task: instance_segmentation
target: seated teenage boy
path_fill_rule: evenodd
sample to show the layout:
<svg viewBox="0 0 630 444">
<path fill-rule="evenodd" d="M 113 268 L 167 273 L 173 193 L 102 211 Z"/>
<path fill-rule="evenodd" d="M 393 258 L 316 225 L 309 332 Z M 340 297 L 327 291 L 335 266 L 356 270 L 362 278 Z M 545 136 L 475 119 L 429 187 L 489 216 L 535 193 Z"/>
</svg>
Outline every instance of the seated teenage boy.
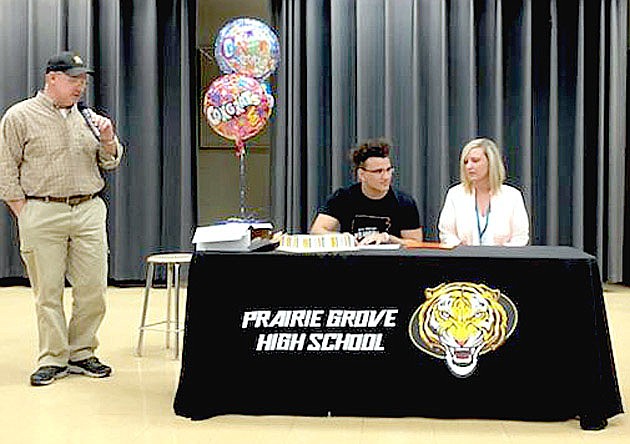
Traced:
<svg viewBox="0 0 630 444">
<path fill-rule="evenodd" d="M 333 232 L 349 232 L 355 235 L 360 245 L 370 244 L 393 243 L 404 244 L 406 240 L 422 241 L 422 229 L 419 222 L 419 214 L 415 200 L 409 195 L 392 187 L 392 179 L 394 168 L 391 163 L 390 154 L 390 143 L 381 139 L 371 139 L 362 143 L 352 151 L 353 168 L 357 178 L 356 184 L 336 190 L 319 210 L 310 230 L 310 234 L 321 234 Z"/>
</svg>

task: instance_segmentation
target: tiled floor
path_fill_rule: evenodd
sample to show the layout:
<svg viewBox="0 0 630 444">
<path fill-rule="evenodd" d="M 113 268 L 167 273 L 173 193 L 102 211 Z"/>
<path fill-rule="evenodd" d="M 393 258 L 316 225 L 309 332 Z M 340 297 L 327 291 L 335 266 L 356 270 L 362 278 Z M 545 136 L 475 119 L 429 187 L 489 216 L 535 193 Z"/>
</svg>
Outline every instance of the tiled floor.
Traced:
<svg viewBox="0 0 630 444">
<path fill-rule="evenodd" d="M 511 443 L 630 443 L 630 423 L 626 413 L 613 418 L 605 430 L 597 432 L 582 432 L 576 420 L 555 423 L 473 420 L 440 420 L 421 418 L 337 418 L 226 416 L 195 422 L 176 416 L 172 408 L 181 362 L 173 359 L 164 346 L 164 335 L 157 332 L 147 332 L 143 358 L 133 355 L 140 315 L 142 288 L 110 288 L 108 312 L 100 333 L 99 357 L 114 368 L 114 376 L 100 381 L 73 374 L 49 386 L 32 388 L 27 380 L 35 365 L 36 334 L 34 313 L 30 288 L 0 286 L 0 442 L 9 444 L 26 443 L 66 444 L 133 443 L 183 443 L 282 444 L 286 443 L 315 444 L 351 443 L 356 444 L 381 443 Z M 618 376 L 625 407 L 630 396 L 630 287 L 607 286 L 605 295 Z M 164 312 L 165 302 L 154 296 L 152 313 Z"/>
</svg>

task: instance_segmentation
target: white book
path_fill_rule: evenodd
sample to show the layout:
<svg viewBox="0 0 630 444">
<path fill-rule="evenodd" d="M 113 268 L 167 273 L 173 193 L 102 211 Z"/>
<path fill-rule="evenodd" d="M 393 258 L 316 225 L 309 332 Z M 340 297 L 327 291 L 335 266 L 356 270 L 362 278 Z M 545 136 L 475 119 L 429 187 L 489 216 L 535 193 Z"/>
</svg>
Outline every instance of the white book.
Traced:
<svg viewBox="0 0 630 444">
<path fill-rule="evenodd" d="M 197 251 L 231 251 L 235 252 L 242 251 L 249 251 L 253 239 L 252 230 L 272 230 L 274 226 L 270 223 L 250 222 L 229 222 L 209 226 L 197 227 L 192 241 Z"/>
</svg>

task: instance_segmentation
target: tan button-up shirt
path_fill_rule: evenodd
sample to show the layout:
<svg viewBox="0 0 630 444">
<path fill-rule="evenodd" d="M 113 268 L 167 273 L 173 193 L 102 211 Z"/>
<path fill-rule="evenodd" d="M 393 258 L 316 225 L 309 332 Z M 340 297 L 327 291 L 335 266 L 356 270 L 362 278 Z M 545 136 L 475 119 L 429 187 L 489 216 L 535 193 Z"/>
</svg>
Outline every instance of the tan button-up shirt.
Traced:
<svg viewBox="0 0 630 444">
<path fill-rule="evenodd" d="M 117 152 L 116 156 L 109 155 L 93 134 L 75 105 L 69 111 L 66 117 L 41 90 L 35 97 L 24 100 L 10 107 L 0 121 L 0 199 L 7 201 L 21 199 L 27 196 L 44 196 L 65 197 L 77 195 L 98 193 L 104 186 L 104 180 L 99 169 L 110 170 L 115 168 L 120 164 L 123 148 L 116 138 Z"/>
</svg>

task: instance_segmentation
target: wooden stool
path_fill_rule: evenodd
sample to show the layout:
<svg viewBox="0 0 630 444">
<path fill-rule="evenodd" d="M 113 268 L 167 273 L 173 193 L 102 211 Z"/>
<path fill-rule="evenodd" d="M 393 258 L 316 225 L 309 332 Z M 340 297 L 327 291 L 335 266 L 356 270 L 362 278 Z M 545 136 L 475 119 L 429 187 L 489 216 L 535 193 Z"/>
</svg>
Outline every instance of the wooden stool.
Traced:
<svg viewBox="0 0 630 444">
<path fill-rule="evenodd" d="M 166 348 L 170 348 L 171 338 L 171 333 L 175 334 L 175 341 L 173 353 L 175 359 L 179 358 L 179 336 L 183 328 L 180 328 L 179 319 L 180 266 L 191 263 L 192 253 L 165 253 L 149 255 L 146 260 L 147 264 L 146 280 L 144 294 L 144 298 L 137 346 L 136 349 L 136 355 L 141 356 L 144 331 L 149 330 L 161 331 L 166 332 Z M 164 320 L 147 324 L 146 320 L 150 291 L 153 285 L 154 274 L 156 266 L 165 266 L 167 273 L 166 279 L 167 297 L 167 314 Z M 174 310 L 171 310 L 171 302 L 174 306 Z M 174 289 L 174 298 L 172 298 L 172 290 Z M 163 327 L 157 327 L 162 324 L 166 325 Z"/>
</svg>

